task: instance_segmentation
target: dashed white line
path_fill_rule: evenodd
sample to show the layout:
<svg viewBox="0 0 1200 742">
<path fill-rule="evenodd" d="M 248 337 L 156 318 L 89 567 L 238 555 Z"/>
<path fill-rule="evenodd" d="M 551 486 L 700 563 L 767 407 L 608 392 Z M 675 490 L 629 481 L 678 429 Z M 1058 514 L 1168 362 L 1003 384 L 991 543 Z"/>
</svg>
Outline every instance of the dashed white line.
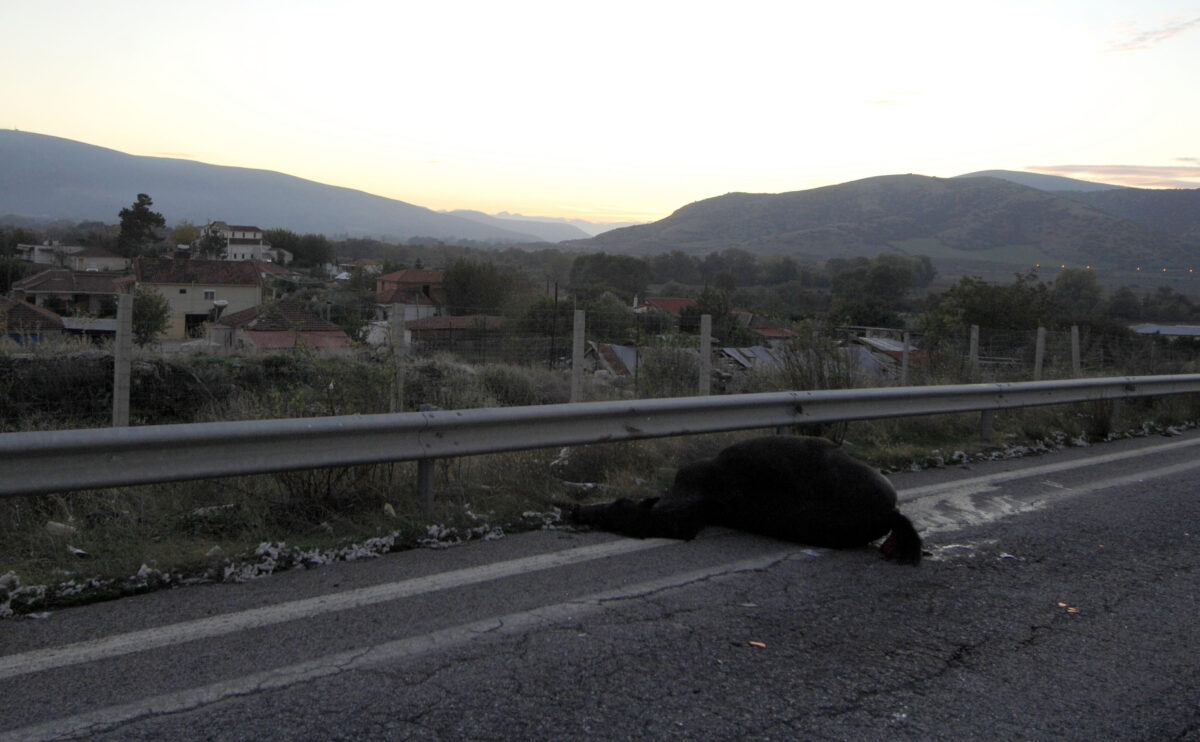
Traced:
<svg viewBox="0 0 1200 742">
<path fill-rule="evenodd" d="M 464 644 L 481 637 L 516 634 L 539 626 L 548 625 L 596 613 L 608 602 L 636 597 L 721 576 L 766 568 L 782 560 L 802 553 L 798 548 L 791 548 L 766 555 L 657 579 L 557 604 L 492 618 L 365 648 L 347 651 L 312 660 L 208 685 L 138 700 L 128 704 L 104 708 L 0 733 L 0 742 L 44 742 L 96 734 L 147 717 L 188 711 L 231 697 L 272 690 L 345 672 L 387 664 Z"/>
<path fill-rule="evenodd" d="M 204 638 L 219 636 L 289 621 L 497 579 L 655 548 L 679 542 L 666 539 L 623 539 L 422 577 L 296 600 L 264 607 L 183 622 L 81 642 L 0 657 L 0 679 L 103 659 Z"/>
</svg>

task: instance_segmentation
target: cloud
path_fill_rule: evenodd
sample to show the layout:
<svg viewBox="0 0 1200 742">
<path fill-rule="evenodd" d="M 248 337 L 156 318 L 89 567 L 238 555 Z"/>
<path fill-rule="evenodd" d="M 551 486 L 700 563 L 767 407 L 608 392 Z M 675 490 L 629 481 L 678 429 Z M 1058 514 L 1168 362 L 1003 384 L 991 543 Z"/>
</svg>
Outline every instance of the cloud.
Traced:
<svg viewBox="0 0 1200 742">
<path fill-rule="evenodd" d="M 1177 161 L 1197 163 L 1189 166 L 1087 165 L 1069 165 L 1027 166 L 1026 170 L 1036 172 L 1133 187 L 1154 188 L 1200 188 L 1200 158 L 1176 158 Z"/>
<path fill-rule="evenodd" d="M 1143 30 L 1138 28 L 1135 24 L 1128 24 L 1122 37 L 1109 42 L 1106 50 L 1114 52 L 1133 51 L 1150 49 L 1162 42 L 1200 26 L 1200 16 L 1186 19 L 1172 19 L 1157 27 Z"/>
</svg>

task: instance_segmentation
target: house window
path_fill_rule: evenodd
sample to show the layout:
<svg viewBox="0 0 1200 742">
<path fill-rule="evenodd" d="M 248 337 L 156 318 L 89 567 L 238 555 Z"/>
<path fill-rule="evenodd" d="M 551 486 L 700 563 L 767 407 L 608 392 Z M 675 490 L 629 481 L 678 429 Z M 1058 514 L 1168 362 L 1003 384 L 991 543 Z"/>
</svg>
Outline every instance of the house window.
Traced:
<svg viewBox="0 0 1200 742">
<path fill-rule="evenodd" d="M 204 297 L 203 295 L 204 300 L 215 300 L 215 290 L 204 290 Z"/>
</svg>

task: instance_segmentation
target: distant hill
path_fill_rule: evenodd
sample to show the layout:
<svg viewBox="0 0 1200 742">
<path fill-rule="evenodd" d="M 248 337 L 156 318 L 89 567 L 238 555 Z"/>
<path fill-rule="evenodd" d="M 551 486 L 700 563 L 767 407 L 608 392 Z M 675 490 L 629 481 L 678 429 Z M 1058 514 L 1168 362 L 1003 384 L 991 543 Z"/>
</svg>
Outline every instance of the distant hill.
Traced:
<svg viewBox="0 0 1200 742">
<path fill-rule="evenodd" d="M 641 224 L 645 222 L 593 222 L 577 218 L 538 217 L 506 212 L 502 212 L 492 215 L 497 219 L 524 221 L 534 221 L 550 223 L 568 224 L 582 231 L 588 236 L 594 236 L 611 230 Z"/>
<path fill-rule="evenodd" d="M 1075 191 L 1079 192 L 1120 190 L 1126 187 L 1077 179 L 1067 177 L 1008 170 L 986 170 L 955 176 L 961 178 L 984 177 L 998 178 L 1032 188 L 1045 191 Z"/>
<path fill-rule="evenodd" d="M 178 159 L 136 156 L 63 138 L 10 130 L 0 130 L 0 217 L 11 215 L 43 219 L 92 220 L 116 223 L 119 210 L 129 206 L 140 192 L 149 194 L 170 225 L 185 219 L 198 224 L 220 219 L 229 223 L 253 224 L 265 229 L 281 227 L 297 232 L 402 239 L 417 237 L 515 244 L 547 241 L 540 225 L 511 221 L 501 225 L 436 212 L 419 206 L 347 188 L 335 187 L 271 171 L 213 165 Z"/>
<path fill-rule="evenodd" d="M 589 238 L 591 234 L 577 227 L 562 221 L 522 220 L 505 218 L 496 216 L 490 216 L 481 212 L 469 210 L 457 210 L 444 213 L 471 220 L 501 230 L 519 229 L 524 233 L 535 235 L 538 239 L 550 242 L 556 242 Z"/>
<path fill-rule="evenodd" d="M 1190 243 L 1200 243 L 1200 189 L 1145 189 L 1119 186 L 1056 176 L 1001 170 L 992 170 L 963 175 L 957 177 L 995 177 L 1069 198 L 1116 216 L 1138 222 L 1150 228 L 1179 238 Z"/>
<path fill-rule="evenodd" d="M 882 251 L 931 256 L 943 271 L 1010 271 L 1040 264 L 1065 263 L 1073 266 L 1122 267 L 1146 263 L 1187 264 L 1196 254 L 1196 243 L 1061 195 L 990 177 L 937 178 L 915 175 L 880 176 L 822 188 L 779 194 L 734 193 L 689 204 L 659 222 L 607 232 L 575 246 L 645 255 L 678 250 L 695 255 L 733 247 L 761 255 L 781 253 L 818 259 L 873 255 Z"/>
<path fill-rule="evenodd" d="M 1061 194 L 1091 207 L 1138 223 L 1176 237 L 1193 246 L 1200 245 L 1200 189 L 1157 189 L 1124 188 L 1117 190 L 1086 192 L 1068 192 Z"/>
</svg>

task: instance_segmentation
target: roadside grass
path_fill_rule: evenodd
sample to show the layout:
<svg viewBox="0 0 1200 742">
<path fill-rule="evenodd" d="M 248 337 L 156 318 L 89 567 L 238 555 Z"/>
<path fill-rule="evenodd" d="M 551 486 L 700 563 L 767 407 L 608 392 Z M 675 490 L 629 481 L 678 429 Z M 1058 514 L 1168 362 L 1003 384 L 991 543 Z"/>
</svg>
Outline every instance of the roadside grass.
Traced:
<svg viewBox="0 0 1200 742">
<path fill-rule="evenodd" d="M 347 467 L 0 500 L 0 612 L 28 613 L 196 581 L 244 579 L 282 569 L 424 546 L 437 546 L 557 525 L 557 506 L 564 503 L 659 495 L 669 487 L 677 466 L 711 456 L 737 440 L 773 432 L 761 430 L 536 450 L 438 460 L 434 468 L 435 500 L 427 507 L 417 495 L 415 462 Z M 859 421 L 799 431 L 840 440 L 855 455 L 884 470 L 956 465 L 982 457 L 1041 451 L 1123 435 L 1150 434 L 1200 419 L 1200 399 L 1186 397 L 1109 402 L 996 411 L 991 440 L 980 439 L 979 413 Z M 171 418 L 186 413 L 195 421 L 375 412 L 390 404 L 395 367 L 356 359 L 267 358 L 171 360 L 183 370 L 151 364 L 155 390 L 172 383 L 204 385 L 206 391 L 173 392 Z M 562 373 L 502 366 L 470 367 L 445 358 L 416 361 L 404 372 L 405 403 L 458 407 L 562 402 L 569 388 Z M 847 368 L 823 369 L 809 354 L 786 374 L 758 375 L 743 384 L 744 391 L 766 391 L 817 380 L 864 386 Z M 28 409 L 5 424 L 11 431 L 61 427 L 65 417 Z M 620 394 L 620 388 L 598 386 L 589 393 L 595 398 Z"/>
</svg>

